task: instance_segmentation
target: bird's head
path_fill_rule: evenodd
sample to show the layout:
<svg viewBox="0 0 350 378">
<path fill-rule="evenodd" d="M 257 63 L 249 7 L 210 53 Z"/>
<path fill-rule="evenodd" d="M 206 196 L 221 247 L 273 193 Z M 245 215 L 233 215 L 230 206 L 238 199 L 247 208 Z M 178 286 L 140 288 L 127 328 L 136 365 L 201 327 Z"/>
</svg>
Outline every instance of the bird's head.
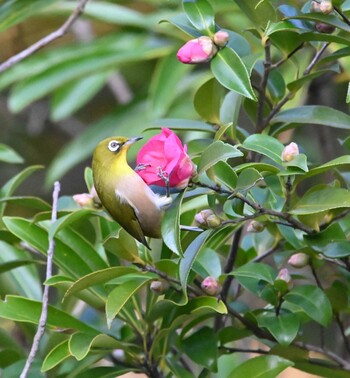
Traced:
<svg viewBox="0 0 350 378">
<path fill-rule="evenodd" d="M 136 137 L 130 138 L 118 136 L 116 137 L 110 137 L 101 141 L 96 147 L 94 151 L 93 158 L 93 164 L 102 166 L 107 167 L 116 166 L 118 165 L 120 170 L 122 164 L 126 164 L 126 153 L 130 146 L 135 142 L 143 138 L 141 137 Z"/>
</svg>

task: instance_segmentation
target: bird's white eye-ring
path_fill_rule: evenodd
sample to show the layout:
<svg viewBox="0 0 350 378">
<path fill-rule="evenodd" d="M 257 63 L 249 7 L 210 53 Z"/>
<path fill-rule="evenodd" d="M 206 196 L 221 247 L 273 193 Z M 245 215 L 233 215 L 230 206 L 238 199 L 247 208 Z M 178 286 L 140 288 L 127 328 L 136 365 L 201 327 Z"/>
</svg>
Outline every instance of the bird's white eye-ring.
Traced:
<svg viewBox="0 0 350 378">
<path fill-rule="evenodd" d="M 113 141 L 110 141 L 108 145 L 108 149 L 112 152 L 116 152 L 120 148 L 120 144 L 115 140 L 111 140 Z"/>
</svg>

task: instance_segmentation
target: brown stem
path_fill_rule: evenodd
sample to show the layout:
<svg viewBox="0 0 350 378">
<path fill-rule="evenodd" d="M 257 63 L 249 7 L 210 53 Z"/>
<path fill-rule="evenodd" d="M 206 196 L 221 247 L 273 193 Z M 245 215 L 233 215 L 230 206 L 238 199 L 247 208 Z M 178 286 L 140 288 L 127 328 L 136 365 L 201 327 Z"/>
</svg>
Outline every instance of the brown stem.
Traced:
<svg viewBox="0 0 350 378">
<path fill-rule="evenodd" d="M 57 39 L 65 35 L 68 30 L 77 19 L 83 12 L 86 4 L 89 0 L 80 0 L 76 8 L 63 25 L 55 31 L 46 36 L 24 50 L 8 59 L 0 65 L 0 73 L 3 72 L 19 62 L 30 56 L 45 46 Z"/>
</svg>

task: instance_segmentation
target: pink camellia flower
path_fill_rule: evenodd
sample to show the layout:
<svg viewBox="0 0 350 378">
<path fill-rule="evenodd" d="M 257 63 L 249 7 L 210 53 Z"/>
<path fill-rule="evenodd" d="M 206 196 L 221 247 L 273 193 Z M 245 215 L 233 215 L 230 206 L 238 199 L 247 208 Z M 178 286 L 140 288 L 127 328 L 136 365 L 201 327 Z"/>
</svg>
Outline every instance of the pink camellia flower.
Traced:
<svg viewBox="0 0 350 378">
<path fill-rule="evenodd" d="M 214 34 L 213 40 L 216 45 L 220 47 L 224 47 L 227 43 L 229 39 L 229 35 L 226 31 L 220 30 Z"/>
<path fill-rule="evenodd" d="M 187 186 L 190 179 L 195 173 L 196 169 L 193 163 L 187 153 L 187 145 L 183 146 L 181 141 L 176 134 L 167 128 L 163 128 L 161 133 L 154 136 L 141 148 L 137 156 L 137 166 L 136 171 L 147 185 L 153 185 L 165 187 L 168 181 L 170 188 L 182 189 Z"/>
<path fill-rule="evenodd" d="M 200 37 L 189 41 L 183 46 L 178 50 L 177 57 L 180 62 L 187 64 L 192 64 L 209 62 L 214 56 L 217 52 L 217 48 L 213 42 L 209 37 L 205 36 Z"/>
<path fill-rule="evenodd" d="M 211 276 L 208 276 L 202 281 L 201 286 L 202 290 L 207 294 L 213 296 L 214 296 L 220 293 L 222 288 L 220 284 L 217 279 Z"/>
<path fill-rule="evenodd" d="M 292 160 L 298 155 L 299 155 L 299 149 L 297 144 L 293 142 L 292 142 L 289 144 L 283 149 L 281 159 L 286 162 L 290 162 Z"/>
</svg>

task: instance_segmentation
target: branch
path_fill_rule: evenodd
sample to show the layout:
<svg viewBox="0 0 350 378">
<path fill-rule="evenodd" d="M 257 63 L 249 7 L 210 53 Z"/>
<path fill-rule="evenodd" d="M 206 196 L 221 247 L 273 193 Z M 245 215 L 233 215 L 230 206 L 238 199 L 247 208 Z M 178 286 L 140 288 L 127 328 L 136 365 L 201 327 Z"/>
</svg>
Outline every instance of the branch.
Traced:
<svg viewBox="0 0 350 378">
<path fill-rule="evenodd" d="M 49 290 L 49 286 L 45 284 L 42 300 L 42 309 L 38 325 L 38 328 L 33 340 L 32 346 L 24 367 L 20 376 L 20 378 L 26 378 L 31 365 L 35 358 L 36 354 L 38 350 L 40 341 L 45 331 L 46 324 L 48 312 Z M 53 258 L 55 243 L 53 237 L 49 237 L 49 245 L 47 254 L 46 282 L 52 275 Z M 54 186 L 53 197 L 52 211 L 51 220 L 52 225 L 57 219 L 57 208 L 58 198 L 60 190 L 60 186 L 59 182 L 55 182 Z"/>
<path fill-rule="evenodd" d="M 83 12 L 86 5 L 89 0 L 80 0 L 75 10 L 74 11 L 62 26 L 55 31 L 46 36 L 24 50 L 8 59 L 0 65 L 0 73 L 4 72 L 4 71 L 33 54 L 53 41 L 65 35 L 68 30 L 76 20 Z"/>
<path fill-rule="evenodd" d="M 268 82 L 269 75 L 271 70 L 271 44 L 270 39 L 267 39 L 265 45 L 265 52 L 264 71 L 260 87 L 258 103 L 257 117 L 256 126 L 256 131 L 261 132 L 264 127 L 264 106 L 266 98 L 266 90 Z"/>
<path fill-rule="evenodd" d="M 350 21 L 342 11 L 339 7 L 334 6 L 334 10 L 340 15 L 342 19 L 346 24 L 350 26 Z"/>
</svg>

